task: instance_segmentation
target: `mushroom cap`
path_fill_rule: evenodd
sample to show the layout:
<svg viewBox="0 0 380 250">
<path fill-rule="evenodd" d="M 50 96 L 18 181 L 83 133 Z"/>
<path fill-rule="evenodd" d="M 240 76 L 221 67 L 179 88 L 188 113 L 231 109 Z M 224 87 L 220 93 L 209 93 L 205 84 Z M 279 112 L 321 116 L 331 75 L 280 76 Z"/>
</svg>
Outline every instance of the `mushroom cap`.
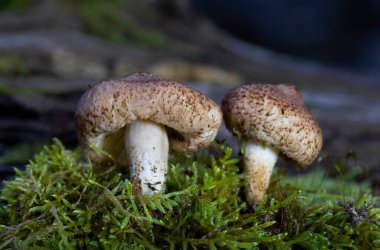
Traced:
<svg viewBox="0 0 380 250">
<path fill-rule="evenodd" d="M 90 87 L 79 100 L 75 116 L 78 139 L 82 147 L 91 160 L 100 163 L 110 162 L 110 157 L 106 155 L 104 151 L 111 155 L 119 165 L 126 165 L 126 153 L 124 147 L 124 129 L 126 125 L 136 120 L 149 120 L 165 126 L 168 132 L 170 146 L 172 150 L 188 155 L 206 146 L 213 141 L 222 122 L 222 114 L 218 105 L 213 101 L 195 90 L 176 82 L 164 80 L 155 75 L 144 73 L 133 73 L 121 79 L 100 82 Z"/>
<path fill-rule="evenodd" d="M 315 160 L 321 150 L 323 138 L 322 133 L 320 128 L 309 112 L 304 106 L 301 94 L 292 86 L 286 85 L 252 84 L 238 87 L 230 91 L 224 98 L 222 102 L 222 109 L 226 126 L 230 131 L 239 133 L 244 137 L 252 140 L 256 140 L 278 149 L 285 155 L 302 166 L 308 165 Z"/>
</svg>

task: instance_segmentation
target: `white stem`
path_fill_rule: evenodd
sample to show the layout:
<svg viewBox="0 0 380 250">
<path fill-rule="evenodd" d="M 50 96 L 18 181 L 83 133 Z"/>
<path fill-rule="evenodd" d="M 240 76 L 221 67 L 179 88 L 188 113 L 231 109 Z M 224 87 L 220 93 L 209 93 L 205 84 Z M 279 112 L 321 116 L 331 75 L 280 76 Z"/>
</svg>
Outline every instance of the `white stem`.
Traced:
<svg viewBox="0 0 380 250">
<path fill-rule="evenodd" d="M 247 141 L 246 144 L 244 158 L 244 170 L 248 177 L 247 183 L 245 189 L 246 198 L 249 204 L 253 205 L 258 204 L 264 195 L 268 187 L 273 168 L 277 160 L 278 156 L 278 150 L 259 142 L 251 141 Z"/>
<path fill-rule="evenodd" d="M 129 167 L 130 167 L 131 180 L 133 184 L 133 190 L 134 194 L 153 194 L 159 192 L 164 189 L 165 185 L 168 168 L 168 152 L 169 148 L 168 137 L 165 129 L 162 125 L 149 121 L 143 120 L 139 120 L 127 125 L 125 133 L 125 145 Z"/>
</svg>

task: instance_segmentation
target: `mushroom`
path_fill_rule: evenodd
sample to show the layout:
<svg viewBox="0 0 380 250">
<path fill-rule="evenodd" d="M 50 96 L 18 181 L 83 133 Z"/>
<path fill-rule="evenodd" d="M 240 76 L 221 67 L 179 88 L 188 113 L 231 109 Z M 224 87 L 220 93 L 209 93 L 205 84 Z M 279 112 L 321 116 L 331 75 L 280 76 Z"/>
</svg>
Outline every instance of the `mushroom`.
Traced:
<svg viewBox="0 0 380 250">
<path fill-rule="evenodd" d="M 222 102 L 222 111 L 227 128 L 231 131 L 241 135 L 245 140 L 244 161 L 244 170 L 247 174 L 248 179 L 245 188 L 246 198 L 249 204 L 254 205 L 258 203 L 264 195 L 268 187 L 273 168 L 280 152 L 297 163 L 301 166 L 305 166 L 311 164 L 319 154 L 322 146 L 322 133 L 317 123 L 308 111 L 303 105 L 303 101 L 300 93 L 293 86 L 283 85 L 272 85 L 252 84 L 238 87 L 230 91 L 224 98 Z"/>
<path fill-rule="evenodd" d="M 134 194 L 154 194 L 164 189 L 168 168 L 169 143 L 171 149 L 185 155 L 189 155 L 205 147 L 214 140 L 222 120 L 222 116 L 219 106 L 214 102 L 197 91 L 178 83 L 161 79 L 157 76 L 146 73 L 134 73 L 118 80 L 103 81 L 90 87 L 79 100 L 76 113 L 76 125 L 79 142 L 87 156 L 94 162 L 101 164 L 113 163 L 112 159 L 120 166 L 129 167 L 131 180 Z"/>
</svg>

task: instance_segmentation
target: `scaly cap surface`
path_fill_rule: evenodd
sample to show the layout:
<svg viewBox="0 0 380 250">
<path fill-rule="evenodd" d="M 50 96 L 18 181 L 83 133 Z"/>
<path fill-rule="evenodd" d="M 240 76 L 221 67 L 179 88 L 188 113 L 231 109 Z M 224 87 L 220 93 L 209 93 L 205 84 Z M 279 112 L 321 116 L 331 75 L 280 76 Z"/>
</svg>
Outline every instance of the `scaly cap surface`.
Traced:
<svg viewBox="0 0 380 250">
<path fill-rule="evenodd" d="M 78 102 L 76 114 L 76 124 L 79 141 L 87 154 L 96 162 L 105 162 L 109 159 L 98 150 L 93 150 L 91 146 L 103 150 L 112 155 L 119 164 L 124 165 L 126 157 L 124 147 L 124 127 L 135 120 L 150 120 L 163 125 L 167 127 L 171 149 L 187 155 L 207 146 L 215 137 L 222 121 L 222 115 L 220 109 L 216 103 L 199 92 L 176 82 L 164 80 L 154 75 L 143 73 L 135 73 L 118 80 L 103 81 L 93 86 L 85 92 Z"/>
<path fill-rule="evenodd" d="M 257 140 L 274 147 L 280 150 L 283 154 L 299 163 L 302 166 L 308 165 L 315 160 L 321 150 L 322 144 L 322 133 L 320 128 L 307 109 L 304 107 L 301 95 L 293 86 L 283 85 L 272 85 L 252 84 L 238 87 L 230 91 L 225 97 L 222 102 L 222 110 L 227 128 L 232 132 L 239 132 L 245 137 L 253 140 Z"/>
</svg>

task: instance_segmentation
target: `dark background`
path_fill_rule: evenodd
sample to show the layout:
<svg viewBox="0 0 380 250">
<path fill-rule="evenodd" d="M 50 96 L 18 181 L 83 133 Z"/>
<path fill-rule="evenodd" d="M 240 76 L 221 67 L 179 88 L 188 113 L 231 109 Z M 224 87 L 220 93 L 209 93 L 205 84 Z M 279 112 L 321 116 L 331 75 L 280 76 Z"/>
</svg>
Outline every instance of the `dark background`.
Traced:
<svg viewBox="0 0 380 250">
<path fill-rule="evenodd" d="M 378 73 L 380 61 L 379 57 L 380 49 L 380 3 L 375 0 L 360 1 L 348 0 L 317 0 L 308 1 L 286 0 L 282 1 L 278 0 L 240 0 L 236 1 L 220 0 L 193 0 L 194 5 L 201 10 L 218 25 L 235 36 L 250 42 L 278 51 L 316 60 L 332 66 L 340 67 L 363 73 Z"/>
</svg>

